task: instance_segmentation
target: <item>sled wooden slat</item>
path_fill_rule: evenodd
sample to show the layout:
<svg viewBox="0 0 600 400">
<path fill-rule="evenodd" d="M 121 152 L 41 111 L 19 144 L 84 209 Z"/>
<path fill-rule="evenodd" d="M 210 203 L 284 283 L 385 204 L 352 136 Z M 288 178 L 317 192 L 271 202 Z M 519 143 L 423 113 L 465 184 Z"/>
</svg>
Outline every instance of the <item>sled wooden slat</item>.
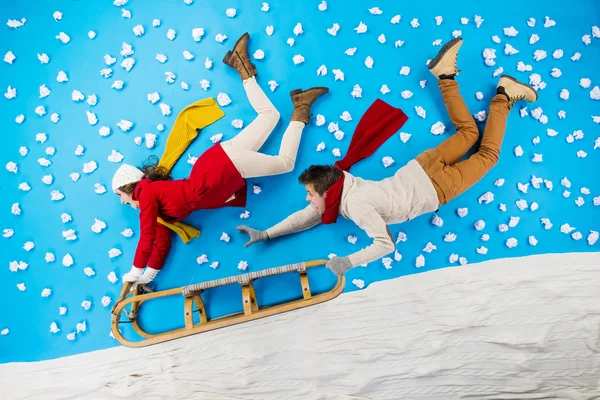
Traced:
<svg viewBox="0 0 600 400">
<path fill-rule="evenodd" d="M 167 290 L 142 294 L 142 290 L 137 289 L 131 292 L 131 283 L 126 283 L 112 310 L 112 332 L 115 338 L 122 344 L 129 347 L 142 347 L 184 337 L 289 311 L 321 303 L 335 298 L 343 291 L 345 284 L 344 276 L 338 277 L 334 288 L 327 292 L 313 295 L 310 289 L 307 272 L 309 268 L 325 265 L 327 260 L 317 260 L 272 268 L 240 275 Z M 138 311 L 144 302 L 164 297 L 184 295 L 183 319 L 184 327 L 170 331 L 155 334 L 146 332 L 139 325 Z M 261 308 L 254 289 L 254 281 L 261 278 L 291 272 L 298 272 L 302 293 L 302 298 L 285 303 Z M 231 284 L 241 284 L 243 312 L 221 317 L 209 319 L 201 295 L 204 290 Z M 143 339 L 139 341 L 130 341 L 123 336 L 119 329 L 119 324 L 131 322 L 134 329 Z M 199 323 L 194 323 L 194 313 L 199 313 Z M 130 305 L 132 312 L 127 312 L 126 307 Z M 121 320 L 122 314 L 126 316 L 128 320 Z"/>
<path fill-rule="evenodd" d="M 193 302 L 193 298 L 189 297 L 185 299 L 184 308 L 184 317 L 185 325 L 186 329 L 191 329 L 193 326 L 193 312 L 192 308 Z"/>
<path fill-rule="evenodd" d="M 200 321 L 202 323 L 206 323 L 207 321 L 207 317 L 205 309 L 204 304 L 201 297 L 201 292 L 196 296 L 194 296 L 194 300 L 197 308 L 197 312 L 199 313 Z"/>
<path fill-rule="evenodd" d="M 307 273 L 305 272 L 301 272 L 300 275 L 300 280 L 302 288 L 303 297 L 305 300 L 309 300 L 312 296 L 310 289 Z"/>
<path fill-rule="evenodd" d="M 244 315 L 250 315 L 253 311 L 257 311 L 257 307 L 253 307 L 256 303 L 256 299 L 252 285 L 252 280 L 250 283 L 242 286 L 242 299 L 244 311 Z"/>
</svg>

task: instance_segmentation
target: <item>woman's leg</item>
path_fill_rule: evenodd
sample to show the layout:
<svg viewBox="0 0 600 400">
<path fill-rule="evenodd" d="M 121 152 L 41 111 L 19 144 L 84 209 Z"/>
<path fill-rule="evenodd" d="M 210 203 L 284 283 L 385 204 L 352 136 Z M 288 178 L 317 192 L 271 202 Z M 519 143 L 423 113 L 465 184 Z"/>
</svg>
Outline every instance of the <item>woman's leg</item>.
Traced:
<svg viewBox="0 0 600 400">
<path fill-rule="evenodd" d="M 250 103 L 253 108 L 259 115 L 244 129 L 233 138 L 228 141 L 236 147 L 253 151 L 258 151 L 262 146 L 278 123 L 280 115 L 257 82 L 255 76 L 243 81 L 243 85 Z"/>
<path fill-rule="evenodd" d="M 305 123 L 298 121 L 291 121 L 283 136 L 279 154 L 275 156 L 267 155 L 238 146 L 232 140 L 222 143 L 222 147 L 244 179 L 249 178 L 282 174 L 293 171 L 302 133 Z"/>
<path fill-rule="evenodd" d="M 442 97 L 449 116 L 456 129 L 456 133 L 437 146 L 437 148 L 445 164 L 452 165 L 458 162 L 469 150 L 476 142 L 479 136 L 478 128 L 465 103 L 459 92 L 459 87 L 457 82 L 453 79 L 440 79 L 438 82 Z"/>
</svg>

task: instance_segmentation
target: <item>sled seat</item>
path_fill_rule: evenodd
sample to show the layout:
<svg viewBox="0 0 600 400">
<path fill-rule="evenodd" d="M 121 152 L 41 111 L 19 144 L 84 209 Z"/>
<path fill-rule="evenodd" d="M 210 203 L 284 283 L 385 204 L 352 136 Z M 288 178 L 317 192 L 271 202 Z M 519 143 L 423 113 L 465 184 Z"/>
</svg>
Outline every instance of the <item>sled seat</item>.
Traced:
<svg viewBox="0 0 600 400">
<path fill-rule="evenodd" d="M 200 291 L 236 283 L 242 284 L 242 286 L 250 284 L 253 281 L 257 279 L 280 274 L 297 271 L 303 275 L 306 273 L 306 262 L 296 263 L 258 271 L 219 279 L 208 281 L 186 286 L 182 288 L 182 295 L 186 297 L 193 296 Z"/>
</svg>

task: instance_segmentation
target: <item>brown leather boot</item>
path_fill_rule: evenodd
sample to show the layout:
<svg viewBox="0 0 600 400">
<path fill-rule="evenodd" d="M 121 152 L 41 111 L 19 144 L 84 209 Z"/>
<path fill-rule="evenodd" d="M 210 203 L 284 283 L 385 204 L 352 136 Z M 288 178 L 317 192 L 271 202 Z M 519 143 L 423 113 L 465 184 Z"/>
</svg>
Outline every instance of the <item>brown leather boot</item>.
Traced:
<svg viewBox="0 0 600 400">
<path fill-rule="evenodd" d="M 224 63 L 237 70 L 242 80 L 245 80 L 257 75 L 255 65 L 250 62 L 248 51 L 247 43 L 250 37 L 248 33 L 244 33 L 238 40 L 231 51 L 228 51 L 223 60 Z"/>
<path fill-rule="evenodd" d="M 308 124 L 310 116 L 311 107 L 318 97 L 329 92 L 329 89 L 325 87 L 314 87 L 304 91 L 301 89 L 292 90 L 290 93 L 294 108 L 291 121 L 299 121 Z"/>
</svg>

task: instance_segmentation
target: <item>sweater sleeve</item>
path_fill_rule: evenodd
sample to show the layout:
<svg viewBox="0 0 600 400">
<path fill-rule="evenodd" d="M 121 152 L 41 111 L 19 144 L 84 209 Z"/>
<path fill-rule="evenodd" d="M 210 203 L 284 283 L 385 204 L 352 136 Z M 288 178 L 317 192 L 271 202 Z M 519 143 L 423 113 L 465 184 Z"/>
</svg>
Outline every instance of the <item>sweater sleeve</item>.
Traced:
<svg viewBox="0 0 600 400">
<path fill-rule="evenodd" d="M 165 262 L 171 247 L 171 233 L 169 228 L 157 222 L 156 231 L 156 236 L 155 241 L 150 258 L 148 262 L 148 267 L 157 270 L 161 270 Z"/>
<path fill-rule="evenodd" d="M 282 221 L 267 230 L 267 235 L 272 239 L 276 237 L 309 229 L 319 224 L 321 219 L 321 216 L 314 205 L 308 205 L 307 207 L 292 214 Z"/>
<path fill-rule="evenodd" d="M 390 236 L 386 223 L 373 205 L 368 200 L 358 197 L 350 200 L 346 208 L 350 219 L 358 226 L 367 233 L 368 236 L 373 239 L 372 244 L 348 256 L 353 267 L 369 263 L 378 259 L 394 251 L 395 245 Z"/>
<path fill-rule="evenodd" d="M 140 208 L 140 235 L 134 259 L 134 266 L 138 268 L 146 268 L 152 253 L 156 239 L 158 208 L 158 201 L 153 193 L 151 193 L 147 190 L 141 191 L 141 196 L 139 200 Z"/>
</svg>

